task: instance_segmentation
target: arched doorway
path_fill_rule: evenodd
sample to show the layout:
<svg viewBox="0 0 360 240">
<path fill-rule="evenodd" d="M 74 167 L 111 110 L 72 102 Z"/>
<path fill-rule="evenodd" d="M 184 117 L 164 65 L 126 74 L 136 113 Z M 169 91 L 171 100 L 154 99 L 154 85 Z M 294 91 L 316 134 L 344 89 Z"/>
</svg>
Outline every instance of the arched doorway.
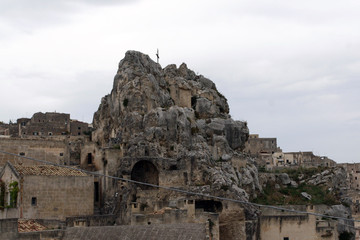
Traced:
<svg viewBox="0 0 360 240">
<path fill-rule="evenodd" d="M 138 162 L 133 166 L 133 168 L 131 174 L 131 180 L 148 183 L 156 185 L 160 184 L 159 183 L 159 173 L 155 165 L 148 161 L 143 160 Z M 137 185 L 142 189 L 144 190 L 149 189 L 153 189 L 152 187 L 144 185 Z"/>
</svg>

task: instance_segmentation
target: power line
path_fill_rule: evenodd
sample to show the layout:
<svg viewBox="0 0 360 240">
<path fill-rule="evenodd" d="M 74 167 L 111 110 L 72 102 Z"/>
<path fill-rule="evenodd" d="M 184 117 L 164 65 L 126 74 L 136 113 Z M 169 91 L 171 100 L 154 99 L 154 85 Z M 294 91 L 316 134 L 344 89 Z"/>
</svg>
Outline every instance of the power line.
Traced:
<svg viewBox="0 0 360 240">
<path fill-rule="evenodd" d="M 312 215 L 319 217 L 326 218 L 355 222 L 360 222 L 360 220 L 356 220 L 352 218 L 350 219 L 347 218 L 328 215 L 312 212 L 302 211 L 275 206 L 271 205 L 267 205 L 255 203 L 223 197 L 215 196 L 201 193 L 193 192 L 177 188 L 162 186 L 154 184 L 142 182 L 124 178 L 107 175 L 86 170 L 69 166 L 54 163 L 47 161 L 41 160 L 12 153 L 0 150 L 0 154 L 1 153 L 18 157 L 42 163 L 47 165 L 51 165 L 78 171 L 91 175 L 100 177 L 104 177 L 131 183 L 167 190 L 186 194 L 219 200 L 226 201 L 243 204 L 244 205 L 248 205 L 257 207 L 262 208 L 266 208 L 289 212 L 301 214 L 305 214 Z M 345 225 L 347 224 L 339 223 Z"/>
</svg>

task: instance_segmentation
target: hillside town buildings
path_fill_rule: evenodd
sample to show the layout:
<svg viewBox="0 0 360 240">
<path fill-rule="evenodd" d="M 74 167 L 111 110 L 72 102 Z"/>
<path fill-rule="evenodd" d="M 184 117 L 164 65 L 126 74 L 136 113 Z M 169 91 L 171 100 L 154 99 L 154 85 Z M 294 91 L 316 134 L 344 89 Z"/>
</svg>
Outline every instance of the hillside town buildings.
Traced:
<svg viewBox="0 0 360 240">
<path fill-rule="evenodd" d="M 325 156 L 316 156 L 313 152 L 309 151 L 301 152 L 303 151 L 295 152 L 283 152 L 281 148 L 277 146 L 277 138 L 262 138 L 257 134 L 250 134 L 249 138 L 246 144 L 245 150 L 250 156 L 258 158 L 258 163 L 268 169 L 288 167 L 303 167 L 307 168 L 314 167 L 335 167 L 337 162 Z"/>
<path fill-rule="evenodd" d="M 352 227 L 351 223 L 344 227 L 332 221 L 314 217 L 311 211 L 322 211 L 320 204 L 327 201 L 311 201 L 312 195 L 305 192 L 301 192 L 291 195 L 300 185 L 303 189 L 311 183 L 313 196 L 324 195 L 335 198 L 335 192 L 346 195 L 347 186 L 343 187 L 344 168 L 332 170 L 335 162 L 327 158 L 316 156 L 310 152 L 284 152 L 278 147 L 276 138 L 261 138 L 257 135 L 249 135 L 248 122 L 232 120 L 226 98 L 217 89 L 213 82 L 187 68 L 186 64 L 168 66 L 164 68 L 140 52 L 128 51 L 119 65 L 111 93 L 102 98 L 101 104 L 94 114 L 92 129 L 88 124 L 73 120 L 66 113 L 36 113 L 30 118 L 21 118 L 14 123 L 0 124 L 0 239 L 112 239 L 116 238 L 129 239 L 165 239 L 248 240 L 273 239 L 290 240 L 305 239 L 301 232 L 308 233 L 307 239 L 335 239 Z M 280 209 L 281 213 L 265 210 L 275 201 L 266 198 L 263 206 L 249 201 L 260 200 L 262 194 L 269 196 L 273 193 L 280 193 L 273 198 L 284 205 L 290 199 L 304 203 L 297 214 L 290 214 L 288 209 Z M 339 204 L 325 209 L 324 217 L 337 215 L 346 220 L 351 218 L 350 208 L 343 204 L 352 205 L 351 201 L 339 202 L 335 199 L 330 204 Z M 277 174 L 270 172 L 285 168 L 298 169 L 312 168 L 305 180 L 305 174 L 294 173 L 291 177 L 285 172 Z M 24 235 L 23 229 L 38 229 Z"/>
<path fill-rule="evenodd" d="M 164 186 L 180 186 L 188 181 L 186 176 L 187 172 L 185 163 L 179 164 L 178 160 L 151 158 L 144 151 L 144 156 L 140 158 L 123 158 L 123 146 L 116 148 L 101 148 L 87 138 L 85 132 L 89 130 L 88 125 L 80 122 L 71 120 L 69 114 L 53 113 L 37 113 L 30 119 L 18 119 L 17 124 L 17 133 L 8 125 L 3 126 L 1 133 L 7 137 L 0 138 L 1 150 L 62 165 L 72 165 L 88 170 L 111 175 L 117 174 L 111 169 L 122 169 L 124 178 Z M 0 219 L 52 219 L 60 221 L 67 220 L 71 226 L 93 226 L 95 220 L 90 220 L 92 216 L 99 214 L 104 205 L 105 194 L 120 197 L 110 186 L 114 184 L 114 180 L 90 176 L 84 173 L 52 166 L 44 166 L 32 161 L 0 153 L 0 162 L 2 167 L 0 178 L 4 194 L 1 196 L 0 203 L 11 207 L 0 209 Z M 223 206 L 221 202 L 191 198 L 175 198 L 166 202 L 153 202 L 160 190 L 144 186 L 138 186 L 138 193 L 129 206 L 131 210 L 131 220 L 130 225 L 137 226 L 155 224 L 186 224 L 194 222 L 204 224 L 204 231 L 214 239 L 224 239 L 225 229 L 239 230 L 239 225 L 232 222 L 224 222 L 222 216 L 232 214 L 238 222 L 244 221 L 243 212 L 239 209 L 230 205 Z M 260 222 L 260 236 L 272 236 L 265 239 L 300 239 L 303 232 L 309 232 L 313 231 L 314 239 L 336 239 L 337 233 L 336 221 L 327 221 L 305 214 L 298 215 L 266 210 L 262 215 Z M 269 169 L 279 167 L 334 167 L 335 162 L 327 158 L 315 156 L 312 152 L 284 152 L 278 147 L 276 138 L 261 138 L 257 135 L 250 135 L 248 142 L 244 151 L 257 159 Z M 360 182 L 360 167 L 355 164 L 345 164 L 348 174 L 349 188 L 358 191 Z M 12 199 L 10 192 L 12 183 L 17 183 L 18 192 L 16 200 Z M 354 213 L 359 212 L 359 198 L 354 193 Z M 90 216 L 89 220 L 79 218 L 76 216 Z M 239 232 L 240 236 L 244 232 L 245 224 Z M 208 227 L 211 222 L 211 231 Z M 119 185 L 127 184 L 118 182 Z M 74 155 L 79 156 L 75 160 Z M 73 145 L 77 140 L 78 144 Z"/>
<path fill-rule="evenodd" d="M 11 218 L 38 219 L 54 219 L 63 220 L 67 217 L 83 215 L 92 215 L 94 208 L 94 182 L 93 177 L 79 171 L 71 169 L 48 165 L 34 165 L 30 166 L 20 165 L 14 165 L 8 162 L 3 168 L 0 173 L 1 189 L 2 194 L 0 201 L 3 206 L 9 206 L 0 211 L 0 219 Z"/>
</svg>

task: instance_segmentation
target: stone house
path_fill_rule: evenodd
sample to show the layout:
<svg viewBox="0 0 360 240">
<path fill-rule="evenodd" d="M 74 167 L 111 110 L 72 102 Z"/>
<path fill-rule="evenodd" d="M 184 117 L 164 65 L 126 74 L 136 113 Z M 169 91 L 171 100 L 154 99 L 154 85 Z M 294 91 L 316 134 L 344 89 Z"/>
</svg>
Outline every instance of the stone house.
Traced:
<svg viewBox="0 0 360 240">
<path fill-rule="evenodd" d="M 0 122 L 0 136 L 8 136 L 9 134 L 9 125 L 7 124 L 2 123 L 4 122 Z"/>
<path fill-rule="evenodd" d="M 58 136 L 46 137 L 30 136 L 32 137 L 21 138 L 17 137 L 3 138 L 0 137 L 0 149 L 5 152 L 11 153 L 12 155 L 0 153 L 0 167 L 3 167 L 6 163 L 8 161 L 14 164 L 34 165 L 38 163 L 21 157 L 27 157 L 44 160 L 53 163 L 65 165 L 80 165 L 80 158 L 81 146 L 88 141 L 88 138 L 84 136 Z"/>
<path fill-rule="evenodd" d="M 260 239 L 268 239 L 291 240 L 306 240 L 311 239 L 318 240 L 322 239 L 333 240 L 338 239 L 337 222 L 336 220 L 329 220 L 309 214 L 283 211 L 269 208 L 267 209 L 263 209 L 260 218 Z M 297 210 L 304 212 L 322 212 L 327 206 L 318 205 L 316 206 L 282 206 L 290 209 Z"/>
<path fill-rule="evenodd" d="M 310 151 L 302 152 L 301 151 L 297 152 L 287 152 L 277 151 L 279 152 L 274 152 L 272 155 L 272 166 L 270 167 L 303 167 L 307 168 L 316 167 L 334 167 L 336 166 L 336 162 L 332 160 L 325 156 L 318 156 L 314 154 L 314 153 Z"/>
<path fill-rule="evenodd" d="M 270 155 L 278 151 L 277 144 L 277 139 L 275 138 L 260 138 L 258 134 L 250 134 L 250 135 L 247 142 L 246 141 L 245 149 L 244 151 L 248 153 L 252 156 L 257 157 L 262 154 L 270 154 Z"/>
<path fill-rule="evenodd" d="M 75 136 L 84 135 L 89 131 L 89 127 L 87 123 L 69 119 L 71 114 L 53 112 L 49 112 L 43 113 L 39 112 L 34 114 L 31 118 L 21 118 L 17 119 L 17 124 L 12 124 L 9 128 L 10 135 L 14 137 L 42 136 L 70 135 Z M 12 126 L 15 125 L 15 127 Z"/>
<path fill-rule="evenodd" d="M 332 160 L 325 156 L 318 156 L 313 153 L 314 152 L 309 151 L 308 152 L 304 152 L 294 153 L 293 154 L 301 155 L 299 162 L 300 165 L 306 167 L 317 167 L 321 166 L 324 167 L 334 167 L 336 166 L 336 162 Z"/>
<path fill-rule="evenodd" d="M 338 164 L 338 165 L 343 167 L 346 170 L 347 174 L 347 180 L 348 186 L 350 190 L 356 191 L 360 190 L 360 164 L 358 163 L 346 163 L 344 164 Z"/>
<path fill-rule="evenodd" d="M 19 165 L 14 165 L 8 162 L 2 170 L 0 174 L 0 179 L 2 183 L 1 190 L 1 197 L 0 202 L 4 205 L 0 211 L 0 219 L 9 218 L 42 219 L 54 219 L 63 220 L 69 216 L 92 215 L 94 211 L 94 178 L 80 171 L 49 165 L 35 165 L 31 166 Z"/>
</svg>

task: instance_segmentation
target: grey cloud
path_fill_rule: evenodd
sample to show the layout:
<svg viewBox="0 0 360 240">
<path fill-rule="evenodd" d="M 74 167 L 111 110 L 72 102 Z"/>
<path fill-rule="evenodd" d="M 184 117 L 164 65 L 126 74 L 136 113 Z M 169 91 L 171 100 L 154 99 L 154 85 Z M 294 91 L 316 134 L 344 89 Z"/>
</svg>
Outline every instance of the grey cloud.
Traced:
<svg viewBox="0 0 360 240">
<path fill-rule="evenodd" d="M 19 0 L 15 1 L 9 0 L 2 0 L 0 3 L 0 18 L 2 22 L 17 28 L 20 31 L 26 33 L 30 33 L 36 29 L 45 27 L 54 24 L 58 24 L 69 20 L 72 15 L 73 14 L 87 7 L 98 7 L 115 5 L 134 4 L 141 0 L 103 0 L 99 1 L 95 0 L 63 0 L 59 1 L 43 0 Z"/>
</svg>

